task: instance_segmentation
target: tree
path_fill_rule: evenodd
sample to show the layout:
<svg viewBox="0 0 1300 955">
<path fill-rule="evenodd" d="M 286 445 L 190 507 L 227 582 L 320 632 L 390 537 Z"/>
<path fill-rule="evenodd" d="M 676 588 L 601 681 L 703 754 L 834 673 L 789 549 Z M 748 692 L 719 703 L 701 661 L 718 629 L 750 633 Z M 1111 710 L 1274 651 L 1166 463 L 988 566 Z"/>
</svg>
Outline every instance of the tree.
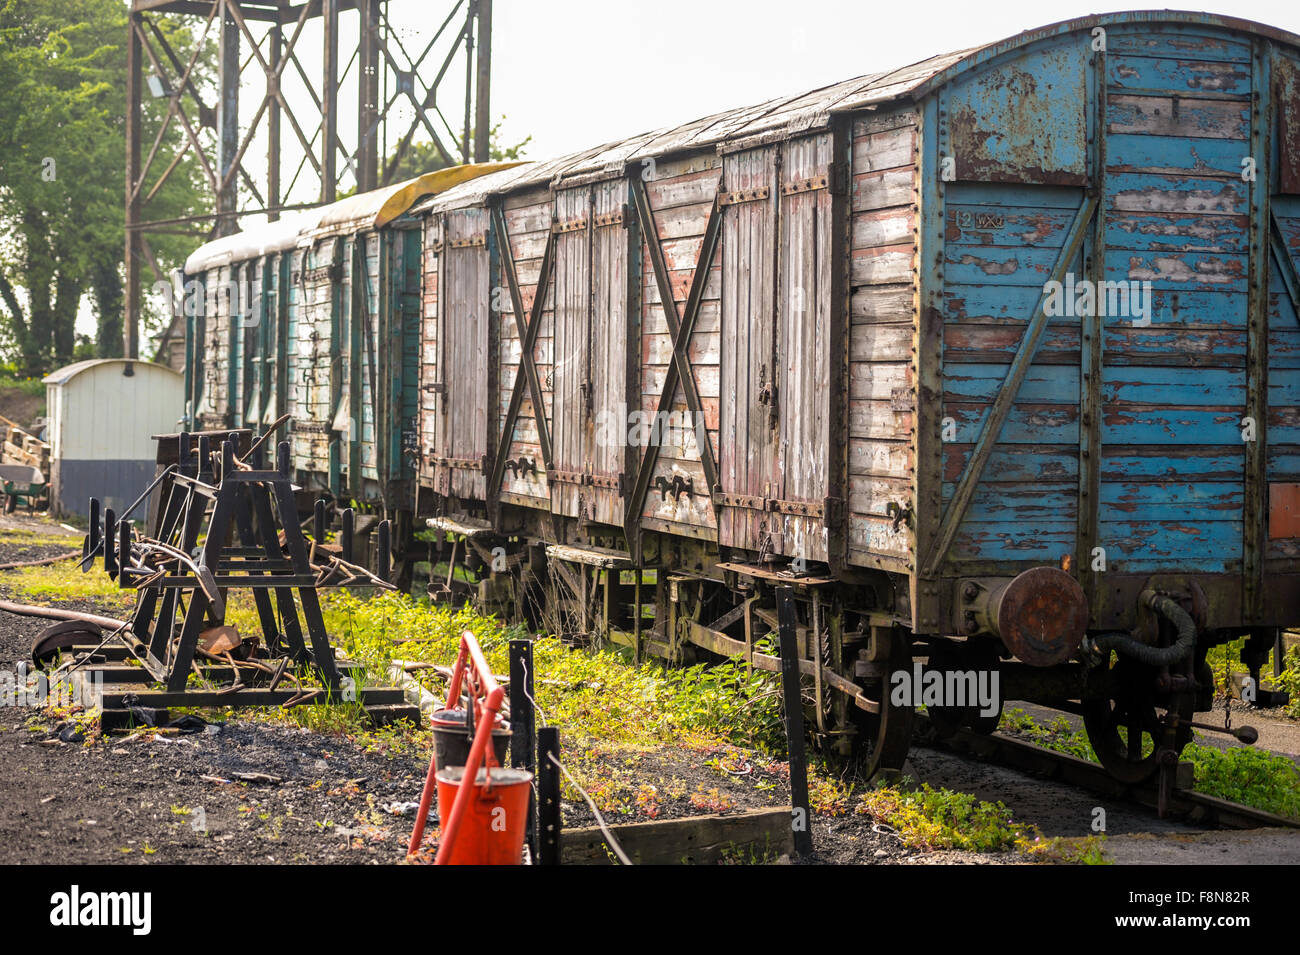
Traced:
<svg viewBox="0 0 1300 955">
<path fill-rule="evenodd" d="M 76 345 L 75 322 L 82 299 L 88 293 L 98 322 L 97 353 L 103 356 L 121 355 L 123 289 L 120 271 L 124 247 L 125 98 L 127 11 L 123 0 L 0 0 L 0 173 L 0 315 L 22 373 L 33 376 L 72 359 Z M 199 163 L 191 152 L 181 160 L 148 206 L 151 217 L 169 218 L 201 213 L 206 205 Z M 168 235 L 155 242 L 152 250 L 165 268 L 180 261 L 195 243 L 189 235 Z M 192 51 L 196 38 L 179 22 L 158 15 L 154 21 L 176 49 Z M 164 98 L 145 101 L 144 143 L 151 145 L 170 102 Z M 176 155 L 182 146 L 179 125 L 174 121 L 161 139 L 159 156 Z M 211 76 L 215 49 L 200 57 L 199 81 Z"/>
</svg>

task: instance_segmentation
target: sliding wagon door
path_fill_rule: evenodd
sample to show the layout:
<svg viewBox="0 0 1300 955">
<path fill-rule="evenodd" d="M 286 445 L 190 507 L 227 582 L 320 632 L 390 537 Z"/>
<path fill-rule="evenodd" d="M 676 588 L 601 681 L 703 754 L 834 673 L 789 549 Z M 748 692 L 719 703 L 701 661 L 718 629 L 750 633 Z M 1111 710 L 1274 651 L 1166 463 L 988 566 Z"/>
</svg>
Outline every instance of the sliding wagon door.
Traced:
<svg viewBox="0 0 1300 955">
<path fill-rule="evenodd" d="M 490 220 L 483 209 L 464 209 L 445 213 L 443 247 L 440 260 L 437 381 L 431 383 L 437 406 L 434 427 L 434 488 L 441 493 L 467 499 L 484 500 L 486 480 L 483 468 L 489 449 L 488 424 L 492 395 L 489 362 L 489 306 L 491 294 L 491 258 L 487 241 Z"/>
<path fill-rule="evenodd" d="M 780 497 L 777 463 L 779 434 L 777 414 L 780 384 L 776 346 L 776 323 L 777 157 L 777 147 L 770 146 L 726 156 L 723 169 L 721 366 L 719 460 L 720 503 L 719 544 L 757 551 L 780 550 L 780 523 L 768 519 L 765 500 Z"/>
<path fill-rule="evenodd" d="M 553 461 L 550 475 L 553 513 L 578 518 L 587 474 L 587 434 L 592 422 L 590 350 L 591 325 L 590 190 L 585 187 L 557 192 L 555 203 L 554 341 L 553 390 Z"/>
<path fill-rule="evenodd" d="M 771 515 L 780 528 L 780 554 L 812 560 L 828 560 L 826 525 L 822 509 L 828 496 L 832 357 L 830 349 L 833 310 L 831 238 L 832 135 L 825 134 L 784 144 L 780 180 L 780 232 L 777 341 L 780 496 Z"/>
<path fill-rule="evenodd" d="M 552 482 L 552 506 L 555 513 L 611 525 L 621 525 L 624 507 L 620 485 L 626 462 L 629 398 L 629 243 L 625 211 L 626 179 L 558 192 L 556 199 L 554 366 L 553 374 L 554 426 Z"/>
</svg>

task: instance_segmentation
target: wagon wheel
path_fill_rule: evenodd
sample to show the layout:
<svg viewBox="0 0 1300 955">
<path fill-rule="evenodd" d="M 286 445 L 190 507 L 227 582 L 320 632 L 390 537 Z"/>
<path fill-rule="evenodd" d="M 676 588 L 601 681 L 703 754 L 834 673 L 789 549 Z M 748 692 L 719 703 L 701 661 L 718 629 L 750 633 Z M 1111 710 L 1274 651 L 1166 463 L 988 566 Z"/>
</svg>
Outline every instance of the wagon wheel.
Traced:
<svg viewBox="0 0 1300 955">
<path fill-rule="evenodd" d="M 1179 754 L 1192 737 L 1193 694 L 1186 692 L 1167 694 L 1162 700 L 1155 690 L 1156 668 L 1121 655 L 1113 666 L 1100 666 L 1089 672 L 1087 692 L 1083 701 L 1083 716 L 1088 738 L 1102 765 L 1117 780 L 1130 784 L 1141 783 L 1159 771 L 1161 748 L 1168 748 Z"/>
<path fill-rule="evenodd" d="M 911 706 L 895 706 L 890 702 L 891 675 L 899 671 L 910 671 L 912 663 L 911 641 L 907 634 L 895 632 L 892 637 L 888 659 L 874 666 L 875 672 L 863 679 L 864 687 L 862 695 L 877 705 L 878 710 L 874 712 L 863 708 L 859 699 L 851 709 L 858 732 L 854 740 L 855 753 L 862 776 L 869 779 L 882 770 L 902 770 L 910 749 L 915 713 Z"/>
</svg>

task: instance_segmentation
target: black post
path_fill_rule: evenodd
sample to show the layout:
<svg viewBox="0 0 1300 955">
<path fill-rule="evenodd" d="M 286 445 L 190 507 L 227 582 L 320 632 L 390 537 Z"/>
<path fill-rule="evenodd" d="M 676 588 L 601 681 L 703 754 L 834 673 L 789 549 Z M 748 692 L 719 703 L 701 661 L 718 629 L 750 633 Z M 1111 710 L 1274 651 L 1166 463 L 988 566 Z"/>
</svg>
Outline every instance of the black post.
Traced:
<svg viewBox="0 0 1300 955">
<path fill-rule="evenodd" d="M 531 640 L 522 639 L 509 642 L 509 677 L 511 729 L 510 756 L 511 767 L 533 772 L 535 767 L 535 713 L 531 698 L 533 694 L 533 646 Z M 536 832 L 535 801 L 530 792 L 530 804 L 526 830 L 526 837 L 531 857 L 536 860 L 538 850 Z"/>
<path fill-rule="evenodd" d="M 289 477 L 290 469 L 290 447 L 288 441 L 282 441 L 277 445 L 276 468 L 283 477 Z M 286 520 L 292 518 L 291 514 Z"/>
<path fill-rule="evenodd" d="M 198 441 L 199 457 L 198 467 L 196 472 L 197 476 L 200 480 L 207 480 L 210 475 L 211 460 L 210 459 L 210 443 L 209 436 L 205 434 L 201 434 Z"/>
<path fill-rule="evenodd" d="M 100 500 L 92 496 L 89 500 L 89 533 L 86 551 L 83 557 L 94 551 L 99 544 L 101 528 L 100 523 Z"/>
<path fill-rule="evenodd" d="M 313 538 L 317 543 L 324 543 L 326 531 L 326 507 L 327 501 L 323 498 L 319 498 L 315 503 L 314 511 Z"/>
<path fill-rule="evenodd" d="M 799 653 L 797 640 L 793 588 L 787 584 L 777 588 L 777 596 L 782 682 L 787 736 L 788 741 L 795 852 L 802 856 L 812 853 L 810 805 L 809 800 L 803 712 L 800 686 Z"/>
<path fill-rule="evenodd" d="M 104 513 L 104 569 L 111 579 L 115 578 L 119 569 L 116 556 L 116 545 L 115 536 L 117 532 L 116 517 L 113 508 L 107 508 Z"/>
<path fill-rule="evenodd" d="M 391 522 L 386 519 L 380 522 L 377 528 L 376 551 L 376 576 L 385 581 L 389 581 L 391 576 Z"/>
<path fill-rule="evenodd" d="M 559 865 L 561 860 L 561 828 L 562 824 L 560 796 L 561 791 L 560 768 L 552 759 L 558 761 L 560 756 L 559 731 L 553 727 L 544 727 L 537 730 L 539 771 L 538 776 L 538 822 L 539 848 L 538 863 L 542 865 Z"/>
<path fill-rule="evenodd" d="M 341 523 L 340 546 L 342 559 L 347 562 L 353 562 L 354 509 L 347 508 L 342 511 Z"/>
<path fill-rule="evenodd" d="M 118 521 L 119 537 L 119 545 L 117 557 L 117 562 L 119 570 L 119 585 L 124 589 L 134 585 L 128 569 L 131 555 L 132 522 L 128 520 Z"/>
</svg>

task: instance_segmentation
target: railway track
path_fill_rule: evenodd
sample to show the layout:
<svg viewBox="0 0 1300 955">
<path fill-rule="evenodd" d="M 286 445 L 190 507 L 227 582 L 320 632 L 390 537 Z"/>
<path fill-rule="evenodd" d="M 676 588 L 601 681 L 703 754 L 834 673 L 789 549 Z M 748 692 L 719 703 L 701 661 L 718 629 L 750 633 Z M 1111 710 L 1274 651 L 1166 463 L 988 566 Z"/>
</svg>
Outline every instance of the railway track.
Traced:
<svg viewBox="0 0 1300 955">
<path fill-rule="evenodd" d="M 1129 784 L 1116 780 L 1099 764 L 998 733 L 986 735 L 962 727 L 948 740 L 927 739 L 924 746 L 969 756 L 1041 777 L 1079 787 L 1109 798 L 1127 801 L 1160 812 L 1161 798 L 1158 780 L 1137 784 Z M 1300 828 L 1299 821 L 1174 785 L 1166 795 L 1163 816 L 1172 816 L 1191 823 L 1225 829 Z M 931 727 L 927 717 L 917 714 L 918 729 L 927 730 Z"/>
</svg>

